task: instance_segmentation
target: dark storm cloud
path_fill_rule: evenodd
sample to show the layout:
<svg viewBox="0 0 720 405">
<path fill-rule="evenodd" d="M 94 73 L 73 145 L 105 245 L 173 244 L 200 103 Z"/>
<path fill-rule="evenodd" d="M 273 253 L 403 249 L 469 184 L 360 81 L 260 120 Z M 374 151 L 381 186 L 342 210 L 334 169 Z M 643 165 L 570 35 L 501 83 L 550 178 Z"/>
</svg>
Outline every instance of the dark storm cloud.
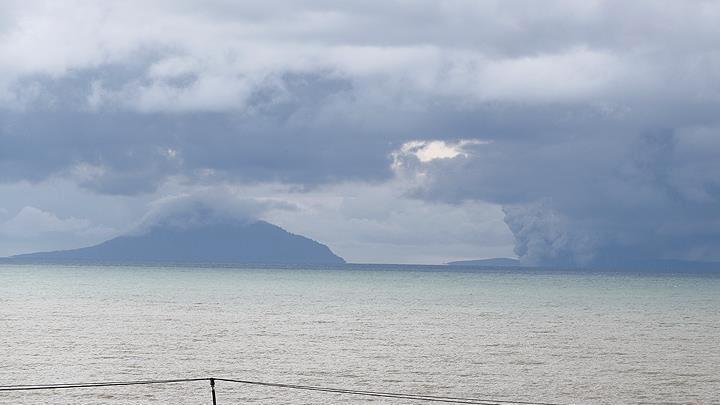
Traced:
<svg viewBox="0 0 720 405">
<path fill-rule="evenodd" d="M 388 154 L 394 137 L 380 122 L 349 122 L 318 110 L 326 103 L 325 99 L 348 88 L 343 82 L 329 81 L 311 77 L 284 78 L 286 90 L 291 91 L 292 99 L 280 101 L 270 106 L 263 105 L 264 89 L 258 89 L 248 105 L 256 110 L 242 113 L 204 111 L 180 113 L 154 112 L 140 113 L 114 109 L 89 112 L 73 101 L 75 89 L 70 86 L 57 86 L 57 93 L 52 93 L 54 107 L 43 106 L 31 112 L 6 111 L 0 115 L 2 126 L 0 130 L 0 179 L 7 181 L 27 180 L 38 181 L 58 173 L 74 176 L 81 185 L 102 193 L 127 194 L 152 191 L 168 177 L 178 175 L 210 181 L 237 180 L 248 182 L 277 181 L 307 186 L 342 180 L 386 179 L 390 175 Z M 383 113 L 378 112 L 375 117 L 381 121 Z"/>
<path fill-rule="evenodd" d="M 399 175 L 419 184 L 413 195 L 424 200 L 456 203 L 484 201 L 502 205 L 520 257 L 534 263 L 583 263 L 611 258 L 718 258 L 718 232 L 720 101 L 719 4 L 701 0 L 676 3 L 601 1 L 433 1 L 409 4 L 405 2 L 168 2 L 78 2 L 75 7 L 29 2 L 6 2 L 0 23 L 0 180 L 8 182 L 63 177 L 97 193 L 131 195 L 152 192 L 172 178 L 196 185 L 220 182 L 288 184 L 303 190 L 350 181 L 381 182 Z M 410 141 L 442 140 L 451 147 L 462 139 L 486 142 L 464 144 L 455 158 L 418 158 L 407 146 Z"/>
<path fill-rule="evenodd" d="M 581 139 L 571 138 L 539 143 L 526 142 L 516 143 L 500 141 L 476 146 L 464 156 L 414 165 L 424 173 L 423 184 L 416 191 L 421 198 L 449 201 L 481 200 L 503 204 L 506 222 L 516 238 L 516 253 L 530 264 L 577 264 L 600 263 L 618 264 L 626 260 L 640 260 L 652 258 L 709 260 L 718 259 L 717 250 L 720 237 L 720 180 L 720 165 L 707 154 L 718 152 L 718 128 L 673 131 L 661 130 L 636 135 L 628 133 Z"/>
</svg>

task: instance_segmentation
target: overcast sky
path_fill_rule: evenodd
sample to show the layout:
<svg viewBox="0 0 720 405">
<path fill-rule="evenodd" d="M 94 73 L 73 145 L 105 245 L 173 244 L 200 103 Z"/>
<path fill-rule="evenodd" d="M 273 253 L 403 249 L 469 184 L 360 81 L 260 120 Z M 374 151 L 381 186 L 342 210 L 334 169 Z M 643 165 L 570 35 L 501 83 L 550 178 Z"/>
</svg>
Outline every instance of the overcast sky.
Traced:
<svg viewBox="0 0 720 405">
<path fill-rule="evenodd" d="M 715 1 L 509 1 L 179 1 L 7 1 L 0 2 L 0 255 L 85 246 L 131 230 L 170 201 L 201 198 L 224 207 L 232 206 L 329 245 L 337 253 L 352 262 L 442 263 L 450 260 L 506 256 L 537 264 L 579 264 L 602 260 L 649 258 L 720 260 L 720 3 Z"/>
</svg>

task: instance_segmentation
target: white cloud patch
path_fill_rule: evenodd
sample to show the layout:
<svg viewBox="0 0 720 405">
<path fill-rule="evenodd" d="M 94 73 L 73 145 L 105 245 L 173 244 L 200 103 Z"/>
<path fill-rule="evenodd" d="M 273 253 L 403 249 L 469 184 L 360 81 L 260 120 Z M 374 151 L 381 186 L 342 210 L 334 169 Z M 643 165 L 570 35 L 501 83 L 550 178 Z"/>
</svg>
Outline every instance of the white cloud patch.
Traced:
<svg viewBox="0 0 720 405">
<path fill-rule="evenodd" d="M 473 139 L 465 139 L 453 142 L 438 140 L 426 141 L 422 140 L 406 142 L 401 147 L 399 151 L 393 152 L 393 157 L 396 165 L 400 164 L 399 160 L 409 155 L 414 155 L 420 162 L 425 163 L 437 159 L 450 159 L 459 156 L 467 156 L 469 152 L 466 150 L 466 146 L 475 145 L 487 144 L 489 142 Z"/>
</svg>

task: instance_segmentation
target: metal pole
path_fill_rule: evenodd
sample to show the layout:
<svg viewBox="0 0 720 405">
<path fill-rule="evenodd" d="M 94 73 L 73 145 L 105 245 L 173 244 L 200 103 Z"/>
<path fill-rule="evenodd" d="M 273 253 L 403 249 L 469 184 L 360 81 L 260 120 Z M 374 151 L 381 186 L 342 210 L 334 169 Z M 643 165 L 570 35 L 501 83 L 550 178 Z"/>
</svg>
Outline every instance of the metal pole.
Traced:
<svg viewBox="0 0 720 405">
<path fill-rule="evenodd" d="M 215 380 L 214 378 L 210 378 L 210 383 L 212 395 L 212 401 L 213 405 L 217 405 L 216 401 L 215 384 Z"/>
</svg>

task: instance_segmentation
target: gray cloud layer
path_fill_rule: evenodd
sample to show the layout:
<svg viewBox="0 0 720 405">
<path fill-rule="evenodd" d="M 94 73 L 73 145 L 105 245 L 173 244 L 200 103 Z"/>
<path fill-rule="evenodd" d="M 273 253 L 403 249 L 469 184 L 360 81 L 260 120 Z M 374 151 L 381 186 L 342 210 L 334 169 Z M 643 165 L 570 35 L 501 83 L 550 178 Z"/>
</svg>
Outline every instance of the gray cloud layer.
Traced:
<svg viewBox="0 0 720 405">
<path fill-rule="evenodd" d="M 176 178 L 189 185 L 281 183 L 305 191 L 351 182 L 382 184 L 405 180 L 414 198 L 445 204 L 493 203 L 503 206 L 506 223 L 516 238 L 516 254 L 531 263 L 582 263 L 623 258 L 720 258 L 719 196 L 720 98 L 719 3 L 701 0 L 662 4 L 650 1 L 497 1 L 357 2 L 141 2 L 4 2 L 0 13 L 0 182 L 68 180 L 96 193 L 127 196 L 149 195 Z M 487 143 L 463 145 L 466 152 L 450 158 L 421 161 L 413 153 L 399 152 L 409 141 L 440 140 L 451 144 L 462 139 L 481 139 Z"/>
</svg>

